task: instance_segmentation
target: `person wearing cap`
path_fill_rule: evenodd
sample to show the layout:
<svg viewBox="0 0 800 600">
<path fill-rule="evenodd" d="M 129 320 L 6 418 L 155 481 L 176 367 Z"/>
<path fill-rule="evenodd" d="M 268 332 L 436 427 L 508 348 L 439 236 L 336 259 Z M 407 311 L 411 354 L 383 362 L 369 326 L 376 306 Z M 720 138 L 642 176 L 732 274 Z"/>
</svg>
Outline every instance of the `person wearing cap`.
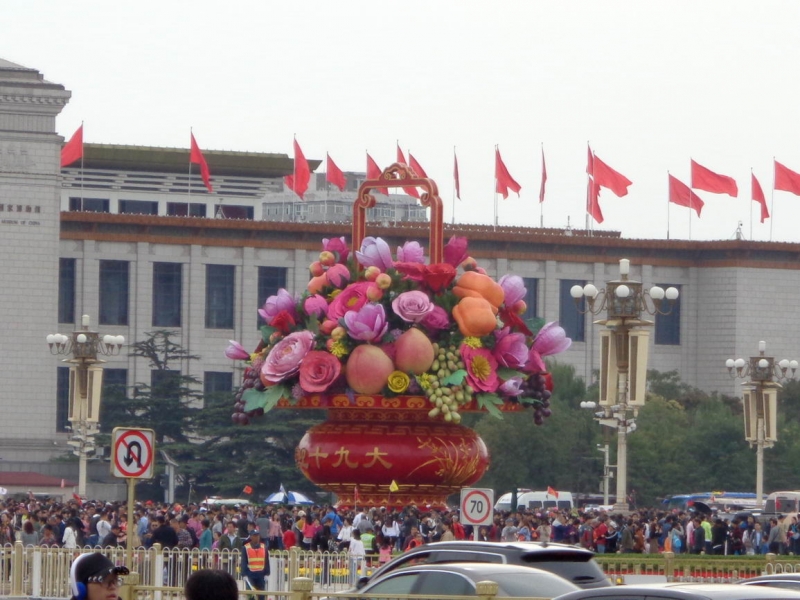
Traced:
<svg viewBox="0 0 800 600">
<path fill-rule="evenodd" d="M 119 575 L 128 575 L 129 571 L 126 566 L 116 566 L 103 554 L 93 552 L 80 555 L 73 562 L 70 572 L 70 587 L 72 595 L 71 600 L 117 600 L 120 583 Z"/>
<path fill-rule="evenodd" d="M 111 525 L 111 529 L 100 542 L 100 546 L 104 548 L 111 547 L 117 547 L 121 545 L 119 539 L 121 535 L 121 531 L 120 524 L 115 522 Z"/>
<path fill-rule="evenodd" d="M 249 533 L 249 539 L 242 548 L 241 572 L 255 590 L 264 591 L 266 588 L 266 577 L 270 575 L 269 556 L 266 546 L 262 543 L 259 530 L 255 527 L 251 527 Z"/>
</svg>

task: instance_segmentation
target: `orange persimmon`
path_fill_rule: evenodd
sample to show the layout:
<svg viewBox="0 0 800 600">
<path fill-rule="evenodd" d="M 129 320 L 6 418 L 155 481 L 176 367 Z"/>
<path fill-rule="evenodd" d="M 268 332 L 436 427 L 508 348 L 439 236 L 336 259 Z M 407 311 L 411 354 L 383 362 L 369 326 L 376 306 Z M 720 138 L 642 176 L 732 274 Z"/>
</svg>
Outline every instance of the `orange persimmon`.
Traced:
<svg viewBox="0 0 800 600">
<path fill-rule="evenodd" d="M 483 298 L 489 302 L 496 310 L 504 301 L 504 292 L 501 286 L 489 276 L 472 271 L 467 271 L 459 277 L 456 285 L 452 291 L 460 298 L 472 297 L 477 298 Z"/>
<path fill-rule="evenodd" d="M 461 299 L 457 305 L 453 308 L 452 314 L 459 327 L 459 329 L 464 336 L 481 337 L 489 334 L 497 328 L 497 321 L 495 315 L 497 309 L 492 306 L 489 301 L 481 297 L 474 297 L 468 296 Z"/>
</svg>

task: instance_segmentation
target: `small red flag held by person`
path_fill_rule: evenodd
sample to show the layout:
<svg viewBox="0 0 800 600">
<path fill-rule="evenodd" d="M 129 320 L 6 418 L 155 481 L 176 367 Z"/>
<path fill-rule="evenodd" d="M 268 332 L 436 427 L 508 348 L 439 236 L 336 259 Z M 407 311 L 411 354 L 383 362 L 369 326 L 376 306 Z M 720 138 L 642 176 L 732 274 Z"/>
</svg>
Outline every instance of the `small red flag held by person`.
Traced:
<svg viewBox="0 0 800 600">
<path fill-rule="evenodd" d="M 542 173 L 541 180 L 539 198 L 541 204 L 544 200 L 545 194 L 545 186 L 547 179 L 547 175 L 545 159 L 544 153 L 542 147 Z"/>
<path fill-rule="evenodd" d="M 418 177 L 423 178 L 428 178 L 427 174 L 423 168 L 413 156 L 409 151 L 409 165 L 413 171 L 417 174 Z"/>
<path fill-rule="evenodd" d="M 358 486 L 354 486 L 354 503 L 356 503 L 357 504 L 360 500 L 360 496 Z"/>
<path fill-rule="evenodd" d="M 76 131 L 67 143 L 62 148 L 60 166 L 63 168 L 73 163 L 83 157 L 83 123 Z"/>
<path fill-rule="evenodd" d="M 547 488 L 547 494 L 556 497 L 554 498 L 558 498 L 559 495 L 557 491 L 553 487 L 549 486 Z"/>
<path fill-rule="evenodd" d="M 293 174 L 284 177 L 284 181 L 286 186 L 293 191 L 302 199 L 304 199 L 304 195 L 307 190 L 310 179 L 310 169 L 307 161 L 296 139 L 293 144 L 294 148 L 294 169 Z"/>
<path fill-rule="evenodd" d="M 245 485 L 243 489 L 243 493 L 246 494 L 251 494 L 253 493 L 253 489 L 251 486 L 247 485 Z"/>
<path fill-rule="evenodd" d="M 373 179 L 371 180 L 379 179 L 383 171 L 371 157 L 367 152 L 367 166 L 366 173 L 367 179 Z M 385 195 L 389 195 L 388 188 L 377 188 L 376 191 Z"/>
<path fill-rule="evenodd" d="M 604 218 L 599 203 L 600 186 L 596 183 L 595 183 L 593 179 L 589 178 L 587 192 L 587 212 L 598 224 L 602 224 Z"/>
<path fill-rule="evenodd" d="M 197 143 L 193 133 L 191 133 L 190 159 L 190 163 L 200 165 L 201 178 L 209 192 L 214 192 L 210 181 L 210 174 L 208 166 L 202 152 Z"/>
<path fill-rule="evenodd" d="M 673 176 L 669 174 L 669 202 L 694 209 L 699 217 L 704 204 L 703 200 L 698 196 L 686 185 Z"/>
<path fill-rule="evenodd" d="M 344 191 L 346 184 L 346 179 L 343 173 L 328 154 L 326 162 L 326 181 L 338 187 L 340 191 Z"/>
<path fill-rule="evenodd" d="M 460 181 L 458 163 L 457 156 L 454 148 L 454 180 L 456 196 L 461 201 L 460 194 Z"/>
<path fill-rule="evenodd" d="M 698 189 L 714 193 L 720 193 L 727 194 L 733 197 L 738 197 L 738 187 L 734 179 L 728 176 L 717 174 L 691 159 L 691 188 Z"/>
<path fill-rule="evenodd" d="M 509 193 L 509 189 L 519 195 L 521 188 L 520 184 L 514 180 L 503 161 L 498 148 L 496 148 L 495 165 L 496 192 L 502 194 L 503 198 L 507 200 Z"/>
<path fill-rule="evenodd" d="M 419 193 L 415 187 L 404 187 L 403 189 L 406 194 L 415 198 L 419 199 L 420 197 Z M 398 143 L 397 148 L 397 162 L 401 164 L 407 165 L 405 157 Z"/>
<path fill-rule="evenodd" d="M 777 161 L 774 161 L 774 190 L 788 191 L 796 195 L 800 195 L 800 174 L 786 167 Z"/>
<path fill-rule="evenodd" d="M 594 154 L 591 161 L 592 175 L 597 185 L 606 188 L 610 190 L 620 198 L 628 194 L 628 188 L 632 183 L 629 179 L 609 166 Z"/>
<path fill-rule="evenodd" d="M 77 502 L 79 506 L 82 506 L 82 503 L 83 501 L 80 495 L 76 493 L 73 493 L 72 495 L 73 499 Z"/>
<path fill-rule="evenodd" d="M 760 222 L 763 223 L 765 219 L 769 218 L 769 214 L 764 194 L 760 184 L 753 173 L 751 173 L 751 199 L 760 204 Z"/>
</svg>

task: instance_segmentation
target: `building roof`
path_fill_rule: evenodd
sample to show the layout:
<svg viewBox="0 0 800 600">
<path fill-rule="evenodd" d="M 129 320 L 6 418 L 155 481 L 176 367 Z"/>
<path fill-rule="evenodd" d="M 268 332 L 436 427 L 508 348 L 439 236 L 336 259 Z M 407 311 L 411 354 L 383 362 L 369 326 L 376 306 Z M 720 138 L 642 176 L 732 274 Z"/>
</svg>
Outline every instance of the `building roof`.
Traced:
<svg viewBox="0 0 800 600">
<path fill-rule="evenodd" d="M 85 143 L 83 166 L 84 170 L 93 169 L 187 174 L 189 166 L 189 156 L 190 152 L 188 148 L 175 148 Z M 216 175 L 264 178 L 275 178 L 293 174 L 294 162 L 287 154 L 228 151 L 202 149 L 212 177 Z M 312 171 L 321 164 L 321 160 L 307 160 Z M 79 168 L 80 163 L 76 163 L 69 168 L 74 171 Z M 194 170 L 199 170 L 195 165 Z"/>
<path fill-rule="evenodd" d="M 77 485 L 76 483 L 68 480 L 35 472 L 24 471 L 18 472 L 0 472 L 0 486 L 54 487 L 60 487 L 64 480 L 64 487 L 73 487 Z"/>
</svg>

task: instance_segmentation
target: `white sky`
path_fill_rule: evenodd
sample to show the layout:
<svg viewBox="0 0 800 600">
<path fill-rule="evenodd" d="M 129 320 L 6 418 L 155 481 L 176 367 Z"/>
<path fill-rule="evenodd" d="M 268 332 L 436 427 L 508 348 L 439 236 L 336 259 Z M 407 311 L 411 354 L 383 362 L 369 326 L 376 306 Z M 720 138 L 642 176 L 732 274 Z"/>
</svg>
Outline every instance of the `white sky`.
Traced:
<svg viewBox="0 0 800 600">
<path fill-rule="evenodd" d="M 752 0 L 594 1 L 406 0 L 402 2 L 340 0 L 191 2 L 175 1 L 99 2 L 28 0 L 4 3 L 0 23 L 0 57 L 40 70 L 48 80 L 64 84 L 74 95 L 57 122 L 58 132 L 68 138 L 84 120 L 86 142 L 188 147 L 190 125 L 203 149 L 291 153 L 294 133 L 308 158 L 323 159 L 327 150 L 343 170 L 365 170 L 365 149 L 384 167 L 394 161 L 397 138 L 439 184 L 449 223 L 451 214 L 453 145 L 458 148 L 463 202 L 456 201 L 455 221 L 490 224 L 493 218 L 493 151 L 497 143 L 509 170 L 524 189 L 500 204 L 500 225 L 539 225 L 540 144 L 544 145 L 549 170 L 544 225 L 584 227 L 586 141 L 602 159 L 634 182 L 622 200 L 605 190 L 600 198 L 606 221 L 595 229 L 621 230 L 626 238 L 664 238 L 667 231 L 667 170 L 688 184 L 690 157 L 713 170 L 737 179 L 739 199 L 698 191 L 706 203 L 701 219 L 692 218 L 691 239 L 728 239 L 741 221 L 748 240 L 753 211 L 753 240 L 770 239 L 770 221 L 759 224 L 756 204 L 750 201 L 750 167 L 754 169 L 770 203 L 773 157 L 800 172 L 800 34 L 800 2 Z M 774 197 L 773 240 L 800 241 L 800 197 L 778 191 Z M 689 209 L 671 205 L 670 237 L 689 238 Z"/>
</svg>

